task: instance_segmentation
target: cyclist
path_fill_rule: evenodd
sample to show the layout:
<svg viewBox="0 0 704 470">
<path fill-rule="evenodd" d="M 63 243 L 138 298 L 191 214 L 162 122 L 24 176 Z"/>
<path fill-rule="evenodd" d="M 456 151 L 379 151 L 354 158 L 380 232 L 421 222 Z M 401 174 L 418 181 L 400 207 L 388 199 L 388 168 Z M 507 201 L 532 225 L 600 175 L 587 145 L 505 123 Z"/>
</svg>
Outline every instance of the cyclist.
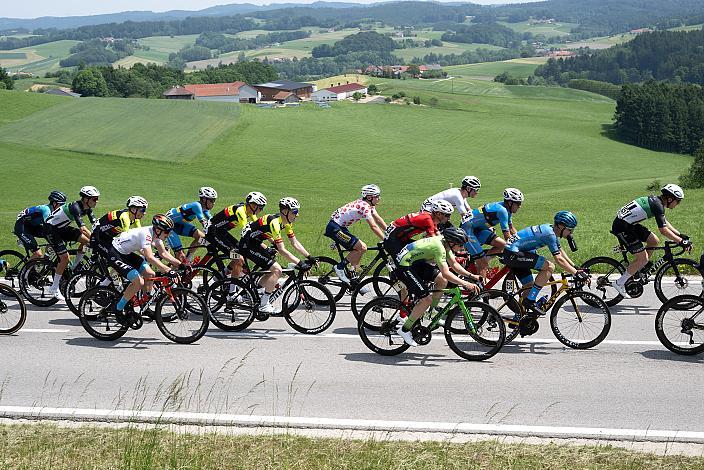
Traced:
<svg viewBox="0 0 704 470">
<path fill-rule="evenodd" d="M 229 231 L 236 228 L 241 231 L 247 224 L 257 220 L 257 215 L 263 210 L 267 203 L 266 197 L 261 192 L 250 192 L 246 197 L 244 203 L 232 205 L 227 207 L 213 216 L 210 226 L 206 232 L 205 239 L 212 245 L 230 257 L 233 250 L 237 251 L 239 242 Z M 244 263 L 241 258 L 237 257 L 229 265 L 230 273 L 231 277 L 236 278 L 240 277 Z M 234 291 L 235 287 L 233 284 L 232 288 Z"/>
<path fill-rule="evenodd" d="M 122 276 L 130 281 L 121 298 L 117 303 L 115 307 L 119 315 L 132 297 L 142 288 L 150 296 L 153 289 L 153 282 L 145 279 L 155 275 L 150 265 L 156 266 L 160 272 L 173 274 L 172 269 L 160 260 L 165 260 L 174 267 L 180 266 L 181 262 L 169 253 L 164 244 L 174 227 L 174 223 L 167 215 L 158 214 L 153 217 L 151 226 L 130 229 L 120 234 L 113 239 L 108 260 L 110 265 L 116 269 Z M 160 259 L 156 258 L 152 250 L 152 246 L 156 247 Z"/>
<path fill-rule="evenodd" d="M 275 255 L 280 254 L 301 269 L 308 269 L 314 261 L 303 245 L 297 240 L 293 228 L 293 224 L 297 218 L 300 208 L 299 201 L 291 197 L 284 197 L 279 202 L 279 212 L 275 214 L 268 214 L 245 226 L 240 243 L 240 253 L 245 257 L 251 260 L 258 268 L 270 271 L 259 280 L 265 291 L 261 297 L 259 310 L 264 313 L 275 314 L 279 313 L 274 305 L 269 302 L 270 296 L 275 289 L 275 285 L 282 273 L 282 267 L 276 262 Z M 286 233 L 292 246 L 308 260 L 301 261 L 285 248 L 281 234 L 282 230 Z M 263 243 L 266 239 L 273 243 L 274 247 L 266 247 Z"/>
<path fill-rule="evenodd" d="M 349 250 L 349 254 L 338 264 L 333 267 L 339 279 L 349 285 L 350 281 L 345 272 L 345 266 L 349 265 L 353 276 L 359 268 L 360 261 L 367 248 L 366 244 L 360 240 L 349 231 L 348 227 L 363 219 L 367 221 L 372 231 L 379 239 L 383 240 L 387 225 L 381 216 L 377 213 L 376 209 L 381 197 L 381 190 L 377 185 L 369 184 L 362 187 L 360 198 L 339 208 L 332 214 L 325 231 L 325 235 L 341 245 L 344 249 Z"/>
<path fill-rule="evenodd" d="M 675 209 L 684 198 L 684 190 L 676 184 L 667 184 L 662 187 L 660 196 L 651 195 L 637 198 L 624 206 L 619 210 L 612 224 L 612 232 L 623 246 L 635 257 L 621 277 L 614 284 L 614 288 L 625 298 L 631 298 L 625 287 L 627 281 L 635 274 L 649 263 L 649 251 L 660 243 L 657 236 L 639 223 L 649 218 L 654 217 L 661 234 L 671 241 L 681 244 L 687 251 L 691 251 L 692 244 L 688 237 L 673 227 L 665 218 L 665 209 Z"/>
<path fill-rule="evenodd" d="M 523 192 L 515 188 L 506 188 L 503 193 L 503 201 L 488 203 L 475 209 L 464 217 L 460 226 L 468 236 L 468 241 L 465 247 L 472 260 L 476 263 L 478 271 L 482 277 L 486 277 L 489 261 L 485 254 L 495 254 L 503 251 L 508 238 L 516 233 L 512 220 L 512 215 L 518 212 L 524 200 Z M 497 235 L 493 227 L 498 224 L 502 232 L 503 238 Z M 486 253 L 481 245 L 491 245 L 491 249 Z"/>
<path fill-rule="evenodd" d="M 455 227 L 448 227 L 443 231 L 442 236 L 431 236 L 409 243 L 399 254 L 399 276 L 410 293 L 418 300 L 407 319 L 398 325 L 397 332 L 408 345 L 417 346 L 411 331 L 414 324 L 430 307 L 436 308 L 442 295 L 441 289 L 445 287 L 449 281 L 461 286 L 475 293 L 479 292 L 479 286 L 457 276 L 450 271 L 450 267 L 460 275 L 475 278 L 472 274 L 463 269 L 454 257 L 454 253 L 462 250 L 467 240 L 467 236 L 462 230 Z M 427 286 L 429 282 L 434 282 L 434 287 L 437 291 L 431 296 Z"/>
<path fill-rule="evenodd" d="M 192 237 L 196 243 L 201 243 L 209 226 L 211 215 L 210 211 L 213 207 L 218 196 L 216 190 L 211 187 L 201 187 L 198 193 L 199 201 L 184 204 L 178 207 L 170 209 L 166 214 L 174 223 L 174 227 L 169 237 L 169 244 L 177 255 L 177 257 L 183 261 L 192 259 L 196 247 L 192 246 L 188 249 L 187 257 L 183 255 L 183 248 L 179 236 L 183 236 Z M 196 228 L 191 222 L 197 218 L 204 230 L 202 231 Z"/>
<path fill-rule="evenodd" d="M 32 258 L 38 258 L 43 256 L 42 252 L 37 243 L 35 237 L 44 237 L 43 224 L 50 214 L 60 206 L 66 203 L 67 199 L 66 194 L 57 190 L 53 190 L 48 197 L 49 204 L 34 206 L 25 209 L 18 214 L 14 228 L 14 233 L 26 250 L 30 253 Z"/>
<path fill-rule="evenodd" d="M 570 237 L 573 233 L 577 225 L 577 217 L 570 211 L 563 210 L 556 213 L 552 224 L 535 225 L 524 228 L 508 239 L 501 260 L 512 272 L 524 287 L 532 286 L 521 302 L 527 311 L 537 315 L 546 314 L 536 304 L 536 300 L 540 291 L 545 285 L 554 271 L 555 266 L 552 262 L 537 254 L 536 250 L 542 247 L 549 247 L 555 263 L 579 280 L 585 281 L 588 277 L 586 272 L 579 270 L 560 245 L 559 239 Z M 531 270 L 539 271 L 534 282 Z"/>
<path fill-rule="evenodd" d="M 387 226 L 384 237 L 383 244 L 386 251 L 394 261 L 397 261 L 397 256 L 406 245 L 412 241 L 412 237 L 423 232 L 430 237 L 438 235 L 438 226 L 447 223 L 454 210 L 453 206 L 448 202 L 443 200 L 433 201 L 430 211 L 424 211 L 408 214 L 395 220 Z"/>
<path fill-rule="evenodd" d="M 83 217 L 88 216 L 92 226 L 96 221 L 93 211 L 99 200 L 100 192 L 93 186 L 83 186 L 79 192 L 80 199 L 71 203 L 65 203 L 54 210 L 45 221 L 44 226 L 45 237 L 55 252 L 59 259 L 52 284 L 48 292 L 51 297 L 60 300 L 64 300 L 59 289 L 60 281 L 69 262 L 69 257 L 65 242 L 79 242 L 80 246 L 72 265 L 74 267 L 80 262 L 84 254 L 83 247 L 89 243 L 91 232 L 84 224 Z M 75 222 L 78 228 L 70 226 L 71 222 Z"/>
<path fill-rule="evenodd" d="M 462 179 L 460 188 L 451 188 L 429 197 L 422 203 L 420 211 L 429 211 L 432 206 L 432 202 L 439 200 L 444 200 L 451 203 L 460 216 L 464 216 L 472 211 L 466 199 L 476 197 L 481 186 L 480 180 L 474 176 L 467 176 Z"/>
</svg>

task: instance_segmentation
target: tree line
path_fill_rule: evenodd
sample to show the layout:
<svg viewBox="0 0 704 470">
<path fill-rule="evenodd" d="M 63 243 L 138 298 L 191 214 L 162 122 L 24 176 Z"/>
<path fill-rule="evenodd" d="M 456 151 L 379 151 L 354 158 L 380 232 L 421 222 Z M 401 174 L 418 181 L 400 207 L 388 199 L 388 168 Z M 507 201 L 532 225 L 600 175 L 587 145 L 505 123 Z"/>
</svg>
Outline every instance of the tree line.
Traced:
<svg viewBox="0 0 704 470">
<path fill-rule="evenodd" d="M 445 32 L 440 38 L 444 41 L 467 43 L 473 43 L 490 44 L 502 47 L 513 48 L 521 47 L 522 35 L 505 26 L 494 23 L 487 23 L 485 24 L 456 25 L 453 30 Z"/>
<path fill-rule="evenodd" d="M 311 52 L 313 58 L 341 56 L 353 52 L 373 52 L 381 54 L 388 54 L 396 48 L 396 44 L 394 40 L 389 37 L 373 31 L 363 31 L 358 33 L 347 36 L 333 45 L 324 44 L 314 47 Z M 383 64 L 374 64 L 378 66 Z"/>
</svg>

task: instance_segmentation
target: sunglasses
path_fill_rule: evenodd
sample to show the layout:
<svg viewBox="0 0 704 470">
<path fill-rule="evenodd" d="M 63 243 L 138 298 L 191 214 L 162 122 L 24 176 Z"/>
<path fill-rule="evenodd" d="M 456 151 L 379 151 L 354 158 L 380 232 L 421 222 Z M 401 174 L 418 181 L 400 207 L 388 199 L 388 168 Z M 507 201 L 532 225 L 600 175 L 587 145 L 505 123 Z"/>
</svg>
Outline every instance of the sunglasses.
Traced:
<svg viewBox="0 0 704 470">
<path fill-rule="evenodd" d="M 292 209 L 291 211 L 294 215 L 298 215 L 299 214 L 299 210 L 297 209 Z"/>
<path fill-rule="evenodd" d="M 93 201 L 98 203 L 99 199 L 98 197 L 93 197 L 89 199 Z"/>
</svg>

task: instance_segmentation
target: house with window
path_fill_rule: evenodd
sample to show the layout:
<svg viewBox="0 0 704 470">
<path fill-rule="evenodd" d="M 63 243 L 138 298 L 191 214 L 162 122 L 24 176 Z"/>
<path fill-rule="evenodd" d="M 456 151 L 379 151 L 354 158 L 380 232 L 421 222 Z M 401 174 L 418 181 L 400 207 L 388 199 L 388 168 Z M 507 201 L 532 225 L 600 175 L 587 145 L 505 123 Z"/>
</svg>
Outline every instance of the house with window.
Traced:
<svg viewBox="0 0 704 470">
<path fill-rule="evenodd" d="M 315 101 L 338 101 L 350 98 L 357 92 L 363 94 L 367 94 L 367 87 L 358 83 L 349 83 L 342 85 L 334 86 L 316 91 L 311 95 L 311 99 Z"/>
<path fill-rule="evenodd" d="M 295 82 L 287 80 L 278 80 L 255 85 L 253 86 L 261 95 L 261 100 L 268 101 L 276 101 L 275 96 L 279 93 L 283 91 L 295 94 L 302 99 L 308 99 L 316 89 L 315 85 L 307 83 Z"/>
<path fill-rule="evenodd" d="M 162 96 L 167 99 L 190 99 L 208 101 L 237 102 L 242 103 L 258 103 L 261 99 L 261 95 L 257 90 L 243 82 L 239 82 L 212 84 L 192 84 L 174 87 L 166 91 Z"/>
</svg>

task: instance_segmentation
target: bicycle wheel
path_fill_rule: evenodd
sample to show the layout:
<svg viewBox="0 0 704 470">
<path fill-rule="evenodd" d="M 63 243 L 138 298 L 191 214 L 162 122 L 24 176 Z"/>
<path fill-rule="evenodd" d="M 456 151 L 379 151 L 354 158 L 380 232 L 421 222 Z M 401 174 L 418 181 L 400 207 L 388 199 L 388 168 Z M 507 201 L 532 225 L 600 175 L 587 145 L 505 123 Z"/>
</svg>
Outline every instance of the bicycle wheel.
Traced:
<svg viewBox="0 0 704 470">
<path fill-rule="evenodd" d="M 82 297 L 79 304 L 79 317 L 82 325 L 87 332 L 92 336 L 97 339 L 105 341 L 113 341 L 123 336 L 127 332 L 128 327 L 119 323 L 116 318 L 114 308 L 116 303 L 119 299 L 120 295 L 115 289 L 110 286 L 99 286 L 88 290 Z"/>
<path fill-rule="evenodd" d="M 361 311 L 368 302 L 379 297 L 387 297 L 400 299 L 398 291 L 394 287 L 394 283 L 390 280 L 386 278 L 382 278 L 370 277 L 358 284 L 351 295 L 351 310 L 355 318 L 359 320 Z"/>
<path fill-rule="evenodd" d="M 26 306 L 20 294 L 9 286 L 0 283 L 0 334 L 5 335 L 9 335 L 14 333 L 21 329 L 26 320 Z"/>
<path fill-rule="evenodd" d="M 45 258 L 37 258 L 27 262 L 20 272 L 20 290 L 22 294 L 28 301 L 34 305 L 42 307 L 47 307 L 55 304 L 59 301 L 48 294 L 50 286 L 51 287 L 56 268 L 52 260 Z"/>
<path fill-rule="evenodd" d="M 84 271 L 73 275 L 67 282 L 66 291 L 66 303 L 70 310 L 77 316 L 79 316 L 79 309 L 80 299 L 86 291 L 100 284 L 103 279 L 103 277 L 92 271 Z"/>
<path fill-rule="evenodd" d="M 503 291 L 494 289 L 489 289 L 482 292 L 473 299 L 476 301 L 483 302 L 488 304 L 497 311 L 504 321 L 506 328 L 506 335 L 504 343 L 506 344 L 514 340 L 519 334 L 518 324 L 521 314 L 521 310 L 518 302 L 514 296 Z"/>
<path fill-rule="evenodd" d="M 331 326 L 336 314 L 336 306 L 333 296 L 325 286 L 316 281 L 304 279 L 296 282 L 287 289 L 283 296 L 283 310 L 285 319 L 296 331 L 306 334 L 316 334 L 324 331 Z"/>
<path fill-rule="evenodd" d="M 329 257 L 321 256 L 320 257 L 314 257 L 318 265 L 313 267 L 309 273 L 316 275 L 319 275 L 317 281 L 329 290 L 336 302 L 342 299 L 346 292 L 347 292 L 348 286 L 338 278 L 334 270 L 334 266 L 340 262 Z"/>
<path fill-rule="evenodd" d="M 209 309 L 211 321 L 220 329 L 226 331 L 240 331 L 245 329 L 254 321 L 259 303 L 258 297 L 252 291 L 250 287 L 238 279 L 217 280 L 208 291 L 206 298 L 206 303 Z"/>
<path fill-rule="evenodd" d="M 401 320 L 400 312 L 404 305 L 397 299 L 380 297 L 367 303 L 361 311 L 358 323 L 358 331 L 363 342 L 370 350 L 378 354 L 386 356 L 397 355 L 405 351 L 410 347 L 397 332 L 397 326 Z"/>
<path fill-rule="evenodd" d="M 698 264 L 693 260 L 685 258 L 674 259 L 672 263 L 667 263 L 660 268 L 656 274 L 654 282 L 655 293 L 663 304 L 674 297 L 684 295 L 702 296 L 704 289 L 704 273 L 701 272 Z"/>
<path fill-rule="evenodd" d="M 596 295 L 590 292 L 574 290 L 559 298 L 551 310 L 550 323 L 553 332 L 559 341 L 570 348 L 579 349 L 586 349 L 596 346 L 604 340 L 609 332 L 611 324 L 611 316 L 607 304 Z"/>
<path fill-rule="evenodd" d="M 615 259 L 608 257 L 595 257 L 582 264 L 581 268 L 588 269 L 592 275 L 592 281 L 591 285 L 584 286 L 584 289 L 594 294 L 606 303 L 608 307 L 615 306 L 624 299 L 613 286 L 616 281 L 625 271 L 625 267 Z"/>
<path fill-rule="evenodd" d="M 0 253 L 0 280 L 2 280 L 8 284 L 14 289 L 19 289 L 19 276 L 21 269 L 29 257 L 17 251 L 13 250 L 2 250 Z"/>
<path fill-rule="evenodd" d="M 659 341 L 669 350 L 680 355 L 692 355 L 704 352 L 704 298 L 690 295 L 684 295 L 675 297 L 664 303 L 656 315 L 655 328 Z"/>
<path fill-rule="evenodd" d="M 174 342 L 182 344 L 190 344 L 201 338 L 207 330 L 209 322 L 209 314 L 205 300 L 194 291 L 179 287 L 173 287 L 170 292 L 160 296 L 155 305 L 155 318 L 158 327 L 165 337 Z"/>
<path fill-rule="evenodd" d="M 373 286 L 375 291 L 378 297 L 383 296 L 384 284 L 382 279 L 387 279 L 391 280 L 391 270 L 389 269 L 389 265 L 386 260 L 382 260 L 376 267 L 373 273 L 372 279 L 379 280 L 379 282 L 374 281 Z"/>
<path fill-rule="evenodd" d="M 193 272 L 186 278 L 182 278 L 182 286 L 188 289 L 194 290 L 197 294 L 206 297 L 208 291 L 216 281 L 223 279 L 223 275 L 218 271 L 214 261 L 213 264 L 204 266 L 201 265 L 193 266 Z M 187 278 L 188 282 L 185 282 Z"/>
<path fill-rule="evenodd" d="M 452 309 L 445 320 L 444 333 L 447 344 L 458 356 L 471 361 L 481 361 L 493 357 L 502 347 L 505 341 L 506 331 L 504 323 L 498 312 L 485 302 L 471 301 L 464 301 L 465 305 L 471 315 L 465 317 L 460 308 Z"/>
</svg>

